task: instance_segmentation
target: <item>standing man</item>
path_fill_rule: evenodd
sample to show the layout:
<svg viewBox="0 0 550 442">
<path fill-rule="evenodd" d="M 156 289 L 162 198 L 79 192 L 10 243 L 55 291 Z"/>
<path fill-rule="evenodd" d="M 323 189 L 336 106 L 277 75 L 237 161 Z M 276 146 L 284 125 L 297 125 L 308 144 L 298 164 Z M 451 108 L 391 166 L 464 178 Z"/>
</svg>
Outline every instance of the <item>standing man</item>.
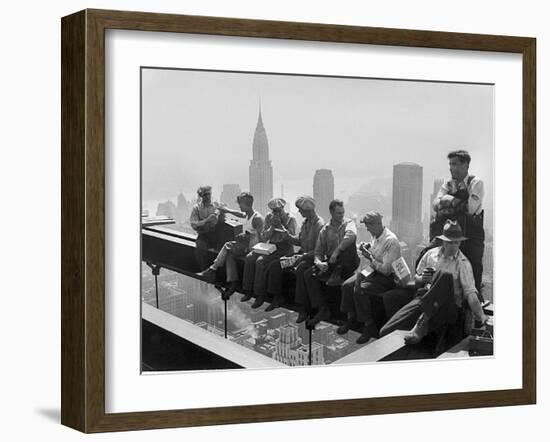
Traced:
<svg viewBox="0 0 550 442">
<path fill-rule="evenodd" d="M 428 333 L 446 325 L 455 325 L 459 327 L 458 338 L 464 333 L 463 320 L 464 316 L 463 305 L 467 304 L 475 316 L 484 325 L 488 318 L 484 313 L 477 295 L 472 269 L 469 261 L 460 250 L 460 243 L 468 239 L 462 235 L 462 230 L 457 221 L 447 220 L 443 229 L 443 234 L 437 237 L 443 241 L 443 246 L 430 249 L 421 259 L 416 270 L 415 283 L 417 290 L 417 296 L 394 315 L 380 331 L 380 336 L 384 336 L 395 330 L 411 330 L 405 337 L 405 344 L 415 344 L 421 341 Z"/>
<path fill-rule="evenodd" d="M 217 269 L 226 265 L 226 276 L 229 286 L 223 295 L 223 299 L 227 299 L 236 291 L 239 278 L 236 260 L 237 257 L 244 257 L 259 240 L 263 227 L 263 218 L 259 212 L 254 211 L 253 206 L 254 197 L 248 192 L 243 192 L 236 197 L 240 211 L 232 210 L 222 206 L 219 208 L 220 212 L 230 213 L 243 221 L 243 232 L 237 236 L 236 241 L 230 241 L 226 242 L 218 254 L 212 265 L 197 275 L 209 282 L 214 282 Z"/>
<path fill-rule="evenodd" d="M 458 221 L 464 234 L 469 238 L 461 244 L 461 250 L 471 264 L 475 281 L 475 286 L 479 294 L 481 288 L 483 265 L 482 261 L 483 257 L 485 235 L 483 223 L 484 219 L 483 201 L 485 194 L 483 181 L 468 172 L 471 158 L 468 152 L 464 150 L 451 151 L 448 156 L 451 179 L 444 182 L 436 198 L 433 202 L 433 206 L 435 213 L 435 218 L 430 227 L 430 239 L 441 234 L 445 220 L 450 219 Z"/>
<path fill-rule="evenodd" d="M 218 221 L 218 217 L 217 204 L 212 202 L 211 196 L 213 191 L 210 185 L 198 187 L 197 192 L 199 199 L 196 205 L 193 206 L 190 218 L 191 227 L 197 232 L 198 236 L 196 240 L 195 252 L 195 256 L 200 269 L 204 269 L 209 266 L 208 253 L 208 249 L 215 246 L 215 228 Z"/>
<path fill-rule="evenodd" d="M 303 272 L 313 265 L 314 253 L 316 242 L 320 232 L 324 225 L 324 220 L 316 213 L 315 200 L 310 196 L 301 196 L 296 200 L 295 205 L 298 209 L 300 214 L 304 219 L 299 234 L 295 236 L 289 236 L 291 244 L 296 246 L 300 246 L 299 255 L 292 268 L 295 269 L 296 274 L 301 273 L 301 278 L 297 278 L 303 280 Z M 282 286 L 283 270 L 281 266 L 281 261 L 278 260 L 271 263 L 267 270 L 267 293 L 272 296 L 272 303 L 267 307 L 265 311 L 271 311 L 277 308 L 285 301 L 282 292 Z M 303 290 L 303 283 L 300 287 L 296 286 L 296 291 Z"/>
<path fill-rule="evenodd" d="M 298 306 L 299 315 L 297 322 L 303 322 L 314 309 L 318 312 L 309 320 L 307 325 L 312 327 L 321 321 L 330 319 L 331 314 L 322 291 L 322 281 L 329 285 L 340 285 L 343 280 L 353 274 L 359 263 L 356 246 L 357 229 L 353 220 L 344 217 L 345 212 L 344 205 L 341 200 L 336 199 L 330 202 L 329 209 L 331 220 L 320 231 L 314 251 L 314 266 L 308 268 L 303 272 L 303 276 L 297 273 L 297 286 L 302 283 L 305 290 L 296 290 L 296 302 Z"/>
<path fill-rule="evenodd" d="M 372 314 L 371 297 L 387 292 L 395 287 L 392 264 L 396 260 L 401 257 L 401 249 L 397 236 L 382 224 L 382 214 L 372 210 L 366 214 L 362 220 L 371 236 L 371 241 L 367 245 L 361 244 L 360 251 L 367 260 L 372 272 L 365 277 L 361 271 L 346 280 L 342 288 L 341 311 L 347 313 L 347 321 L 337 329 L 337 334 L 346 334 L 352 326 L 361 328 L 361 336 L 355 341 L 359 344 L 367 343 L 370 338 L 378 337 L 378 330 Z"/>
</svg>

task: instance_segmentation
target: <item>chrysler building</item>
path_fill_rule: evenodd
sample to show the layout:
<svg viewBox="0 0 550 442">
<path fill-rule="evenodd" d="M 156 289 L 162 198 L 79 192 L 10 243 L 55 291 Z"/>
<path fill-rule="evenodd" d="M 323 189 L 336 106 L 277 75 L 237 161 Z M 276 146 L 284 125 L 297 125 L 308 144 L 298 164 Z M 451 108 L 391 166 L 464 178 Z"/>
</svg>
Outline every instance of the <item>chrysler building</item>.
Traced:
<svg viewBox="0 0 550 442">
<path fill-rule="evenodd" d="M 273 171 L 271 163 L 269 159 L 269 146 L 266 131 L 263 124 L 261 110 L 260 106 L 258 119 L 253 140 L 253 157 L 250 162 L 249 171 L 249 181 L 250 191 L 254 198 L 254 203 L 255 209 L 262 213 L 268 212 L 267 205 L 268 201 L 273 197 Z"/>
</svg>

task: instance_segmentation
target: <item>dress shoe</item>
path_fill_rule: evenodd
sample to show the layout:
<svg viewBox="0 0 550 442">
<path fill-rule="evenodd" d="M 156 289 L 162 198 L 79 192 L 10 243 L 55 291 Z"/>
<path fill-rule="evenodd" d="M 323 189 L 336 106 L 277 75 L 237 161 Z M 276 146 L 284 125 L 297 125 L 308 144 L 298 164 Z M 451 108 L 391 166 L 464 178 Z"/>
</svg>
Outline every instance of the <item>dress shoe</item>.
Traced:
<svg viewBox="0 0 550 442">
<path fill-rule="evenodd" d="M 342 335 L 346 334 L 349 330 L 358 325 L 357 321 L 355 320 L 348 320 L 343 324 L 337 328 L 337 334 Z"/>
<path fill-rule="evenodd" d="M 201 272 L 197 273 L 197 276 L 209 283 L 213 283 L 216 279 L 216 270 L 210 267 L 205 270 Z"/>
<path fill-rule="evenodd" d="M 265 309 L 265 312 L 269 312 L 274 310 L 280 307 L 281 306 L 277 303 L 273 302 Z"/>
<path fill-rule="evenodd" d="M 377 338 L 378 334 L 374 325 L 368 326 L 367 325 L 362 328 L 362 332 L 358 339 L 357 338 L 356 343 L 360 345 L 365 344 L 372 338 Z"/>
<path fill-rule="evenodd" d="M 242 298 L 241 296 L 241 302 L 246 302 L 250 300 L 251 298 L 252 300 L 252 295 L 249 293 L 245 294 Z"/>
<path fill-rule="evenodd" d="M 257 297 L 253 304 L 250 306 L 255 309 L 256 309 L 263 305 L 264 301 L 265 300 L 261 297 Z"/>
<path fill-rule="evenodd" d="M 296 320 L 296 323 L 299 324 L 307 320 L 309 315 L 304 311 L 300 311 L 298 316 Z"/>
<path fill-rule="evenodd" d="M 418 319 L 414 327 L 409 333 L 404 336 L 405 344 L 410 345 L 418 344 L 427 334 L 429 330 L 429 320 L 423 312 L 422 314 Z"/>
<path fill-rule="evenodd" d="M 314 317 L 307 321 L 307 326 L 312 327 L 322 321 L 326 321 L 330 319 L 331 318 L 331 314 L 327 307 L 321 307 Z"/>
</svg>

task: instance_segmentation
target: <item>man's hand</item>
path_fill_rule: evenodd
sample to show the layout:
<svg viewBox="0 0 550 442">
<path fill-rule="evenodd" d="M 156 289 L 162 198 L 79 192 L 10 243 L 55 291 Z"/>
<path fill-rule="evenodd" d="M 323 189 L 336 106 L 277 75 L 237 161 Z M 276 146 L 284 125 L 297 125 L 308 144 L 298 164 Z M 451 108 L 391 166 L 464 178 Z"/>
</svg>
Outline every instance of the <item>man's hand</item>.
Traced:
<svg viewBox="0 0 550 442">
<path fill-rule="evenodd" d="M 218 219 L 216 214 L 213 213 L 209 215 L 205 220 L 206 223 L 213 223 L 217 222 L 217 218 Z"/>
<path fill-rule="evenodd" d="M 452 206 L 455 199 L 455 197 L 449 194 L 447 194 L 442 197 L 441 198 L 440 203 L 440 207 Z"/>
<path fill-rule="evenodd" d="M 337 261 L 340 253 L 338 249 L 336 249 L 332 254 L 329 259 L 329 264 L 335 264 Z"/>
<path fill-rule="evenodd" d="M 279 228 L 282 226 L 281 219 L 279 216 L 273 216 L 272 220 L 271 221 L 271 225 L 275 228 Z"/>
<path fill-rule="evenodd" d="M 423 271 L 421 277 L 422 283 L 425 284 L 431 283 L 433 278 L 433 274 L 435 273 L 435 269 L 430 267 L 423 269 Z"/>
<path fill-rule="evenodd" d="M 315 264 L 319 270 L 320 275 L 321 274 L 327 271 L 329 267 L 329 264 L 326 262 L 320 262 Z"/>
</svg>

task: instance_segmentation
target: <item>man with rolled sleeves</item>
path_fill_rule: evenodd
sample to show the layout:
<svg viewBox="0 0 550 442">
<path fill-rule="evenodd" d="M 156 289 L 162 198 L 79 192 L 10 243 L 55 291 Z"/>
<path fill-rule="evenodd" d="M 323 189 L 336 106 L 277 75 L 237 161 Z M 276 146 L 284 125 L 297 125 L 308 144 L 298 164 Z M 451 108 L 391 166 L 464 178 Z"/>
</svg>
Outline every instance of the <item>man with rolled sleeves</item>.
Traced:
<svg viewBox="0 0 550 442">
<path fill-rule="evenodd" d="M 290 243 L 296 246 L 301 246 L 296 259 L 291 269 L 295 269 L 295 273 L 301 275 L 296 279 L 303 282 L 303 272 L 313 265 L 314 251 L 317 239 L 320 232 L 324 225 L 324 221 L 316 212 L 315 200 L 310 196 L 301 196 L 296 200 L 295 205 L 298 209 L 300 214 L 304 219 L 299 234 L 294 236 L 289 234 Z M 279 307 L 284 301 L 284 297 L 282 293 L 282 287 L 283 269 L 281 265 L 281 261 L 278 260 L 271 263 L 267 270 L 267 293 L 272 296 L 272 303 L 267 307 L 265 311 L 271 311 Z M 304 291 L 303 283 L 296 286 L 296 291 Z"/>
<path fill-rule="evenodd" d="M 297 275 L 297 284 L 303 284 L 302 288 L 296 291 L 296 303 L 298 307 L 299 315 L 297 322 L 302 322 L 316 309 L 316 313 L 307 323 L 308 327 L 312 327 L 321 321 L 330 319 L 330 314 L 322 288 L 323 281 L 328 285 L 340 285 L 343 278 L 348 278 L 355 270 L 359 263 L 356 246 L 357 229 L 354 221 L 344 217 L 345 212 L 344 205 L 341 200 L 336 199 L 330 202 L 329 209 L 331 220 L 320 231 L 314 251 L 314 266 L 306 269 L 303 273 L 303 277 L 299 280 Z"/>
<path fill-rule="evenodd" d="M 444 182 L 432 204 L 435 214 L 434 219 L 430 226 L 430 240 L 441 234 L 444 223 L 448 219 L 456 220 L 460 225 L 464 234 L 469 239 L 462 242 L 460 248 L 462 252 L 469 261 L 472 267 L 476 289 L 480 293 L 482 281 L 484 245 L 485 238 L 484 223 L 484 210 L 483 203 L 485 195 L 484 183 L 480 178 L 469 173 L 471 158 L 470 154 L 464 150 L 458 150 L 449 152 L 448 156 L 451 179 Z M 435 241 L 432 245 L 436 245 Z"/>
<path fill-rule="evenodd" d="M 360 251 L 367 260 L 373 271 L 364 277 L 362 272 L 358 272 L 344 283 L 342 288 L 341 311 L 347 314 L 347 321 L 337 329 L 337 334 L 345 334 L 353 327 L 361 328 L 361 336 L 355 341 L 359 344 L 367 343 L 369 339 L 378 337 L 378 330 L 372 314 L 371 297 L 385 293 L 395 287 L 392 264 L 396 260 L 401 257 L 401 249 L 397 236 L 382 224 L 382 214 L 375 211 L 369 211 L 360 222 L 364 223 L 372 238 L 371 243 L 360 245 Z"/>
</svg>

